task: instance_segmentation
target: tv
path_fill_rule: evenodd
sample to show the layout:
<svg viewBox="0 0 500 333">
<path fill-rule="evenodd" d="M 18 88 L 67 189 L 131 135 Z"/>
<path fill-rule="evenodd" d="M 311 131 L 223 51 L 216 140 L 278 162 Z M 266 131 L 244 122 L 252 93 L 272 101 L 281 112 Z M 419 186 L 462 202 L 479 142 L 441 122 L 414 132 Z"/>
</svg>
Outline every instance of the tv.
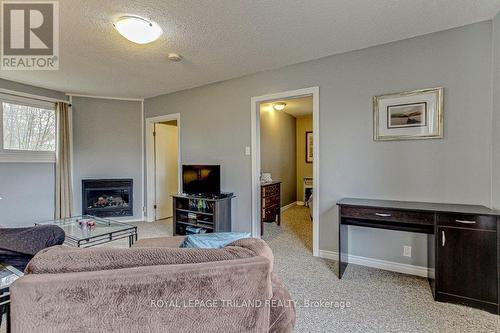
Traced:
<svg viewBox="0 0 500 333">
<path fill-rule="evenodd" d="M 183 189 L 183 193 L 193 195 L 199 195 L 203 196 L 212 195 L 218 195 L 221 193 L 220 184 L 220 165 L 183 165 L 182 169 Z"/>
</svg>

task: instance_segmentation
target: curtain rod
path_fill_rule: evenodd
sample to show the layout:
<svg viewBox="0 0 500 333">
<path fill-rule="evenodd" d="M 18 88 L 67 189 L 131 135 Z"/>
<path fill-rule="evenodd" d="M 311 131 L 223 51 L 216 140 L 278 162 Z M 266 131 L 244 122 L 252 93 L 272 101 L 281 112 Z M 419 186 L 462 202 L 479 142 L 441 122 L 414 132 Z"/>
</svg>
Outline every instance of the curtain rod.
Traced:
<svg viewBox="0 0 500 333">
<path fill-rule="evenodd" d="M 48 102 L 52 102 L 56 103 L 57 102 L 65 103 L 71 106 L 71 104 L 69 101 L 65 100 L 56 99 L 48 97 L 33 94 L 21 92 L 16 91 L 2 88 L 0 88 L 0 93 L 1 93 L 14 96 L 23 97 L 38 100 Z"/>
</svg>

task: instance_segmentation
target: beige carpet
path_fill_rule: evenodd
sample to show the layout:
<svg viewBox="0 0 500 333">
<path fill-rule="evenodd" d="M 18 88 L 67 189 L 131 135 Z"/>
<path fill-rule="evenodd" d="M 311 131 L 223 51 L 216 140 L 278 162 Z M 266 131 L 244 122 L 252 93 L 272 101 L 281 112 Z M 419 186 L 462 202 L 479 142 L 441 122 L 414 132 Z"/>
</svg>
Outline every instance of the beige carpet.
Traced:
<svg viewBox="0 0 500 333">
<path fill-rule="evenodd" d="M 172 218 L 167 218 L 169 219 L 158 220 L 154 222 L 134 222 L 128 223 L 132 225 L 137 226 L 138 239 L 159 237 L 168 236 L 172 236 L 172 232 L 173 228 L 172 223 Z M 114 247 L 127 248 L 129 247 L 128 238 L 118 240 L 114 241 L 100 245 L 98 246 L 107 247 Z"/>
<path fill-rule="evenodd" d="M 312 257 L 311 241 L 312 237 L 312 225 L 307 208 L 298 206 L 283 212 L 281 227 L 266 223 L 264 237 L 273 250 L 275 257 L 275 271 L 280 275 L 298 306 L 296 332 L 310 333 L 315 332 L 500 332 L 500 317 L 483 311 L 457 305 L 435 302 L 432 298 L 427 279 L 353 265 L 349 265 L 342 280 L 337 279 L 335 262 Z M 141 222 L 133 224 L 138 226 L 139 239 L 172 235 L 171 219 L 151 223 Z M 128 240 L 119 240 L 106 245 L 128 247 Z M 348 303 L 350 307 L 341 309 L 340 305 Z M 1 332 L 6 331 L 3 323 Z"/>
</svg>

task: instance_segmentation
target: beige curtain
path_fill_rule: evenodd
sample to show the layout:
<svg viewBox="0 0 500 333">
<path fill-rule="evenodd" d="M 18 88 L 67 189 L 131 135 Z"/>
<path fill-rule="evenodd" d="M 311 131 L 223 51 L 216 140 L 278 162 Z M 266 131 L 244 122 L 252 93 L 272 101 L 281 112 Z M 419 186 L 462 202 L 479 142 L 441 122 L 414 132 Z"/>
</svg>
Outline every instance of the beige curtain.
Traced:
<svg viewBox="0 0 500 333">
<path fill-rule="evenodd" d="M 56 187 L 55 192 L 56 196 L 55 201 L 55 218 L 57 219 L 69 217 L 72 215 L 72 186 L 71 179 L 70 138 L 69 107 L 67 103 L 58 102 L 56 104 L 57 126 L 57 137 L 56 160 L 56 170 L 55 174 L 56 178 Z"/>
</svg>

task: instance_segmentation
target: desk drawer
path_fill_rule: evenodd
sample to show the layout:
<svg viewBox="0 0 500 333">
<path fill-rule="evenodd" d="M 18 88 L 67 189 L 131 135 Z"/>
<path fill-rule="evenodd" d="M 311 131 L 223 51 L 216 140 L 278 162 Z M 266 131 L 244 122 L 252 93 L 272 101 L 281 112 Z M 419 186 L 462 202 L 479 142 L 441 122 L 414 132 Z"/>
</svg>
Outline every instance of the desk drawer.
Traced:
<svg viewBox="0 0 500 333">
<path fill-rule="evenodd" d="M 430 212 L 420 212 L 379 208 L 359 207 L 351 207 L 343 206 L 341 209 L 341 216 L 344 217 L 359 219 L 374 220 L 398 222 L 418 224 L 433 225 L 434 223 L 434 213 Z"/>
<path fill-rule="evenodd" d="M 274 184 L 276 185 L 270 185 L 263 187 L 262 188 L 261 196 L 264 197 L 268 197 L 278 195 L 280 194 L 280 185 L 278 184 Z"/>
<path fill-rule="evenodd" d="M 441 226 L 447 226 L 464 228 L 475 229 L 491 230 L 493 231 L 497 230 L 497 219 L 495 216 L 481 215 L 457 214 L 444 213 L 440 213 L 437 217 L 437 224 Z"/>
<path fill-rule="evenodd" d="M 275 205 L 280 204 L 280 196 L 278 195 L 274 195 L 276 196 L 266 197 L 262 197 L 262 208 L 264 208 Z"/>
</svg>

